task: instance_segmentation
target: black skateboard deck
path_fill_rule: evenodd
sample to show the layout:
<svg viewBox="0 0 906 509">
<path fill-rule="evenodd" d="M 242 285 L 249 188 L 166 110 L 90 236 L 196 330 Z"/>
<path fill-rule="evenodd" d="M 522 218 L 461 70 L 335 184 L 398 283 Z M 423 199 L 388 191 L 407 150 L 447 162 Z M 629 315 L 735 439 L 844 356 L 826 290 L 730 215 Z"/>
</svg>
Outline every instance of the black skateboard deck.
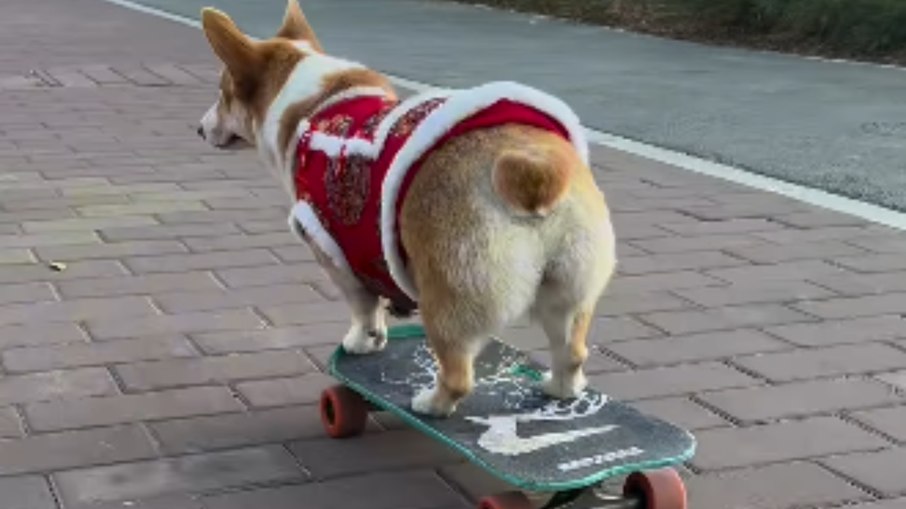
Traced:
<svg viewBox="0 0 906 509">
<path fill-rule="evenodd" d="M 436 418 L 414 413 L 410 405 L 413 395 L 434 385 L 435 362 L 425 342 L 422 327 L 409 325 L 391 328 L 389 342 L 384 351 L 362 356 L 347 354 L 340 346 L 329 362 L 329 372 L 344 384 L 381 409 L 391 412 L 419 430 L 457 450 L 477 465 L 514 486 L 531 491 L 561 491 L 585 488 L 610 477 L 675 465 L 689 459 L 695 452 L 695 439 L 689 432 L 656 418 L 644 414 L 593 389 L 587 389 L 580 397 L 570 400 L 557 400 L 544 395 L 537 383 L 546 369 L 523 352 L 495 340 L 490 342 L 475 362 L 476 388 L 450 417 Z"/>
</svg>

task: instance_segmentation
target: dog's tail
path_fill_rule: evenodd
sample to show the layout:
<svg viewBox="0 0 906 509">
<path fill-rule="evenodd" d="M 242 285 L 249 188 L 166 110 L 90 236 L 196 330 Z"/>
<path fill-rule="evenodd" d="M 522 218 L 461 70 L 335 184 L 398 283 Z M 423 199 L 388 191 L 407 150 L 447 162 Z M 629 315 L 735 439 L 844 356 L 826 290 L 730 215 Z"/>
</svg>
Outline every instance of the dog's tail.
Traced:
<svg viewBox="0 0 906 509">
<path fill-rule="evenodd" d="M 543 145 L 505 149 L 495 162 L 492 172 L 493 189 L 504 201 L 518 212 L 535 216 L 544 216 L 554 209 L 567 193 L 574 173 L 575 161 L 562 148 L 555 145 Z"/>
</svg>

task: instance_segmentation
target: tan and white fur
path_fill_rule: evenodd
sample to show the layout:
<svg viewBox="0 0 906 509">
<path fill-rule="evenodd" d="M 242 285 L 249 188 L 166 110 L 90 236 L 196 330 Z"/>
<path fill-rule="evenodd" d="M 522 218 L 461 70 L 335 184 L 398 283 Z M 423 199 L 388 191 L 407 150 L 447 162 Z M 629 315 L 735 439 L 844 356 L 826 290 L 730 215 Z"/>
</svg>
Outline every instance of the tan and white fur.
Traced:
<svg viewBox="0 0 906 509">
<path fill-rule="evenodd" d="M 429 343 L 439 367 L 434 387 L 415 396 L 411 405 L 420 413 L 448 416 L 473 388 L 473 361 L 489 337 L 528 313 L 539 322 L 548 337 L 553 364 L 542 388 L 558 399 L 575 397 L 587 386 L 582 367 L 588 355 L 586 340 L 597 302 L 615 270 L 615 241 L 606 203 L 587 164 L 569 141 L 543 129 L 506 124 L 457 136 L 435 148 L 425 160 L 404 198 L 399 219 L 400 239 L 408 257 L 407 275 L 417 288 L 419 308 Z M 218 148 L 244 142 L 255 146 L 263 163 L 293 192 L 292 176 L 297 126 L 320 106 L 365 89 L 396 97 L 386 77 L 359 64 L 326 55 L 296 0 L 289 0 L 282 26 L 274 38 L 258 41 L 243 34 L 227 15 L 209 7 L 202 11 L 203 28 L 212 48 L 225 65 L 219 99 L 203 117 L 198 133 Z M 381 297 L 368 292 L 355 276 L 299 231 L 346 299 L 352 311 L 352 324 L 342 343 L 347 351 L 363 355 L 383 348 L 387 333 Z"/>
</svg>

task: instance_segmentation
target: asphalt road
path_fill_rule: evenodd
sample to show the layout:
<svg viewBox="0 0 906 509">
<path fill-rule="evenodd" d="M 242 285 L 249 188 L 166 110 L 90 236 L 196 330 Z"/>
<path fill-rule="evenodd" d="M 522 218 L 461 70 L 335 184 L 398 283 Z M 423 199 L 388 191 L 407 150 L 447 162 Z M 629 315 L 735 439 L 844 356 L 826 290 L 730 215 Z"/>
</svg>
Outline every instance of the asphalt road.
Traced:
<svg viewBox="0 0 906 509">
<path fill-rule="evenodd" d="M 446 86 L 467 86 L 494 79 L 516 80 L 553 92 L 571 104 L 590 127 L 884 206 L 906 210 L 906 71 L 875 66 L 817 61 L 790 56 L 698 45 L 435 0 L 303 0 L 303 7 L 328 51 L 405 78 Z M 280 22 L 285 0 L 138 0 L 145 4 L 197 19 L 200 7 L 213 4 L 231 14 L 243 29 L 258 36 L 269 35 Z"/>
</svg>

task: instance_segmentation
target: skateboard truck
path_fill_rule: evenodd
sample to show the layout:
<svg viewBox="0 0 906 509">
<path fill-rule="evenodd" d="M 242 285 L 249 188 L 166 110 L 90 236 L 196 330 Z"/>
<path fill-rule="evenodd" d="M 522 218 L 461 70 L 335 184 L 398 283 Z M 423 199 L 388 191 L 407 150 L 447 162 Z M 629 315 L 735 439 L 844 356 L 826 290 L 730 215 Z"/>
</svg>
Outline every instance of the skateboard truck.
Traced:
<svg viewBox="0 0 906 509">
<path fill-rule="evenodd" d="M 687 509 L 687 497 L 684 483 L 675 470 L 670 468 L 635 472 L 628 476 L 623 486 L 623 495 L 616 495 L 594 492 L 595 499 L 586 506 L 590 509 Z M 527 496 L 517 490 L 484 497 L 479 502 L 479 509 L 532 509 L 533 505 Z M 592 488 L 591 487 L 555 492 L 541 509 L 556 509 L 568 507 Z"/>
</svg>

